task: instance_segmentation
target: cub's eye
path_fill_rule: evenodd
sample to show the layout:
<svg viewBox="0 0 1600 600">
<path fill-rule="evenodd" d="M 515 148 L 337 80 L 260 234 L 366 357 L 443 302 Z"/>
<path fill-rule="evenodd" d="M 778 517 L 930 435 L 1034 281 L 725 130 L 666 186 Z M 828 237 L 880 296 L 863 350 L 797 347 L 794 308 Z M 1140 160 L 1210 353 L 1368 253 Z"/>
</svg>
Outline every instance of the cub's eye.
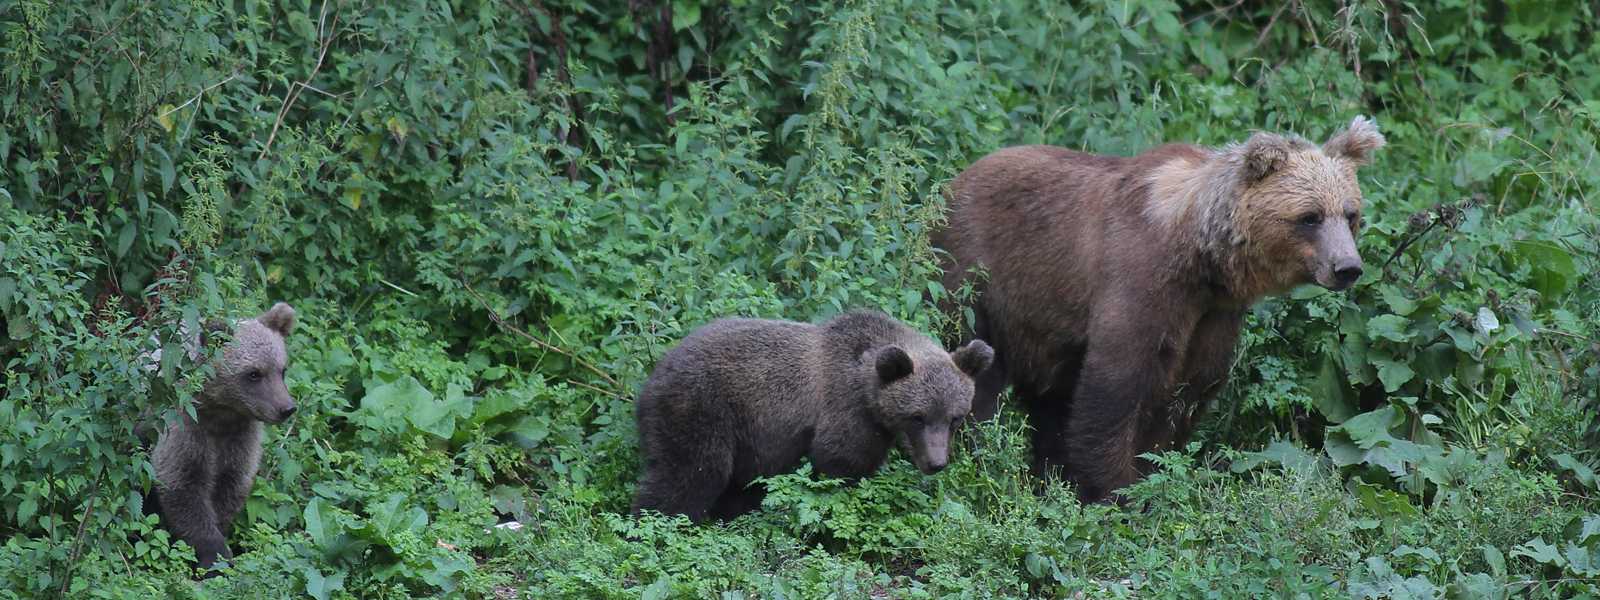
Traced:
<svg viewBox="0 0 1600 600">
<path fill-rule="evenodd" d="M 252 382 L 258 382 L 262 380 L 264 376 L 263 372 L 259 370 L 252 370 L 248 375 L 248 379 Z"/>
<path fill-rule="evenodd" d="M 963 417 L 959 416 L 950 418 L 950 424 L 951 428 L 955 428 L 959 426 L 963 421 Z"/>
<path fill-rule="evenodd" d="M 913 419 L 915 423 L 919 426 L 926 425 L 926 418 L 922 415 L 916 415 Z"/>
<path fill-rule="evenodd" d="M 1352 225 L 1360 225 L 1362 221 L 1361 220 L 1361 215 L 1355 212 L 1351 212 L 1346 214 L 1346 218 L 1348 222 Z"/>
<path fill-rule="evenodd" d="M 1306 213 L 1297 219 L 1297 223 L 1302 226 L 1313 227 L 1321 224 L 1323 220 L 1321 213 Z"/>
</svg>

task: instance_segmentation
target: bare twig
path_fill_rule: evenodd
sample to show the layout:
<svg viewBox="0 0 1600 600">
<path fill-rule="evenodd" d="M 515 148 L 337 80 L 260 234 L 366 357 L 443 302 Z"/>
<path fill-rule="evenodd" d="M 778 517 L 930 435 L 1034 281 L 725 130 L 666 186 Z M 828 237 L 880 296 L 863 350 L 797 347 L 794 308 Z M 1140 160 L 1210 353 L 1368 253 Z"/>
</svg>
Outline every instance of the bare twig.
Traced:
<svg viewBox="0 0 1600 600">
<path fill-rule="evenodd" d="M 514 333 L 544 349 L 567 357 L 596 375 L 616 390 L 624 390 L 624 386 L 593 364 L 560 347 L 545 341 L 508 322 L 495 311 L 479 293 L 462 277 L 460 280 L 465 289 L 473 296 L 496 324 L 504 330 Z M 570 383 L 617 398 L 623 398 L 622 394 L 616 391 L 603 389 L 576 381 L 568 380 Z"/>
<path fill-rule="evenodd" d="M 1261 30 L 1252 47 L 1253 48 L 1258 47 L 1263 44 L 1283 12 L 1290 7 L 1293 3 L 1284 3 L 1273 13 L 1268 22 Z"/>
<path fill-rule="evenodd" d="M 73 567 L 78 563 L 88 523 L 93 517 L 99 489 L 104 476 L 103 470 L 96 478 L 89 491 L 86 509 L 77 531 L 70 556 L 66 564 L 66 570 L 59 593 L 61 597 L 65 597 L 71 583 L 74 571 Z"/>
<path fill-rule="evenodd" d="M 1393 250 L 1391 254 L 1385 261 L 1380 269 L 1386 272 L 1392 262 L 1415 242 L 1422 238 L 1437 226 L 1441 219 L 1436 217 L 1430 221 L 1428 225 L 1416 234 L 1404 240 Z"/>
<path fill-rule="evenodd" d="M 173 108 L 163 112 L 157 116 L 158 119 L 163 118 L 180 110 L 200 100 L 204 94 L 235 79 L 239 76 L 239 72 L 236 70 L 226 78 L 202 89 L 196 95 L 185 102 Z"/>
<path fill-rule="evenodd" d="M 1207 12 L 1191 18 L 1182 24 L 1186 27 L 1200 20 L 1209 18 L 1215 16 L 1219 16 L 1229 12 L 1243 4 L 1245 0 L 1237 0 L 1229 5 L 1215 8 Z"/>
<path fill-rule="evenodd" d="M 310 87 L 310 83 L 318 73 L 322 67 L 329 48 L 338 35 L 338 27 L 339 15 L 334 13 L 331 25 L 327 29 L 328 33 L 323 35 L 317 60 L 312 70 L 304 80 L 291 84 L 271 130 L 262 150 L 257 159 L 259 161 L 266 157 L 275 138 L 287 114 L 303 89 Z M 323 24 L 326 20 L 329 0 L 325 0 L 322 7 L 322 13 L 319 19 L 319 35 L 324 31 Z"/>
</svg>

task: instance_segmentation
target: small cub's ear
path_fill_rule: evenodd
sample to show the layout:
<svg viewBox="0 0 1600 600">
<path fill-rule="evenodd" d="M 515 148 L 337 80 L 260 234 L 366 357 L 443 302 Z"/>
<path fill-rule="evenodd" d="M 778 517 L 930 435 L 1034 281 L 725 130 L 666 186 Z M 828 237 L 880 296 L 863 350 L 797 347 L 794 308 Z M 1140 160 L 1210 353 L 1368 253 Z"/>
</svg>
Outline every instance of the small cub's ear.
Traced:
<svg viewBox="0 0 1600 600">
<path fill-rule="evenodd" d="M 914 366 L 911 357 L 902 349 L 896 346 L 888 346 L 878 351 L 875 360 L 875 367 L 881 383 L 888 384 L 909 375 L 913 372 Z"/>
<path fill-rule="evenodd" d="M 1245 142 L 1241 150 L 1242 162 L 1240 175 L 1246 185 L 1259 182 L 1280 169 L 1286 161 L 1291 148 L 1291 142 L 1282 136 L 1270 133 L 1261 132 L 1253 135 Z"/>
<path fill-rule="evenodd" d="M 1357 166 L 1369 164 L 1375 151 L 1386 145 L 1386 139 L 1379 131 L 1374 121 L 1364 116 L 1356 116 L 1346 129 L 1332 136 L 1322 147 L 1323 152 L 1330 157 L 1346 160 Z"/>
<path fill-rule="evenodd" d="M 992 348 L 982 340 L 974 339 L 953 353 L 951 357 L 959 369 L 971 377 L 975 377 L 988 368 L 992 363 L 994 355 Z"/>
<path fill-rule="evenodd" d="M 258 317 L 258 321 L 270 329 L 277 332 L 284 337 L 288 337 L 294 326 L 296 313 L 290 305 L 279 301 L 270 309 Z"/>
</svg>

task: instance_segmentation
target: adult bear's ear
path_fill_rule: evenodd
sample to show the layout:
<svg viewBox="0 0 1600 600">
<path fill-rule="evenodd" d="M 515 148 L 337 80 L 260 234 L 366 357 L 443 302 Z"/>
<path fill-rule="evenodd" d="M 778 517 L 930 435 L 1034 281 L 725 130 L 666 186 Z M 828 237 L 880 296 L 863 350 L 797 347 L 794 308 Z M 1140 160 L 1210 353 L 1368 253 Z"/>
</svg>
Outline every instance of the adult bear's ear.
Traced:
<svg viewBox="0 0 1600 600">
<path fill-rule="evenodd" d="M 950 355 L 958 368 L 970 377 L 975 377 L 989 367 L 992 363 L 994 355 L 992 348 L 982 340 L 974 339 Z"/>
<path fill-rule="evenodd" d="M 1240 154 L 1239 174 L 1243 183 L 1247 185 L 1255 184 L 1281 169 L 1288 157 L 1292 144 L 1289 140 L 1277 134 L 1259 132 L 1254 134 L 1237 150 Z"/>
<path fill-rule="evenodd" d="M 281 336 L 288 337 L 294 327 L 296 314 L 293 308 L 286 303 L 278 302 L 270 309 L 258 317 L 258 321 Z"/>
<path fill-rule="evenodd" d="M 875 368 L 881 383 L 886 384 L 893 382 L 911 374 L 914 369 L 913 360 L 904 350 L 897 346 L 887 346 L 878 351 L 875 358 Z"/>
<path fill-rule="evenodd" d="M 1332 136 L 1322 147 L 1323 152 L 1330 157 L 1345 160 L 1357 166 L 1369 164 L 1375 151 L 1386 145 L 1386 139 L 1379 131 L 1374 121 L 1364 116 L 1356 116 L 1346 129 Z"/>
</svg>

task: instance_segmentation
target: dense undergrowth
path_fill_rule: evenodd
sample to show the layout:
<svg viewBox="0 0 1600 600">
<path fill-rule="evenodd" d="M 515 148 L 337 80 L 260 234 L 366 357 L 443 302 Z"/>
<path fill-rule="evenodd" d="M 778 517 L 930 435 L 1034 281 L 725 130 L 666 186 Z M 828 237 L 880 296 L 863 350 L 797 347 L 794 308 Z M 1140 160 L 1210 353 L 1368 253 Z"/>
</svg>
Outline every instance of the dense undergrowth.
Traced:
<svg viewBox="0 0 1600 600">
<path fill-rule="evenodd" d="M 1600 55 L 1593 4 L 1567 0 L 1392 2 L 957 1 L 865 0 L 807 3 L 524 0 L 420 3 L 0 0 L 0 593 L 0 597 L 697 597 L 1453 597 L 1567 597 L 1600 595 L 1600 485 L 1594 474 L 1600 407 Z M 1023 418 L 1010 406 L 996 422 L 967 429 L 951 469 L 925 478 L 896 455 L 879 476 L 852 488 L 801 473 L 773 479 L 767 509 L 724 526 L 625 516 L 637 464 L 630 399 L 657 357 L 690 328 L 723 314 L 814 320 L 850 307 L 878 307 L 932 332 L 954 329 L 932 306 L 941 291 L 926 233 L 941 217 L 940 187 L 973 159 L 1004 144 L 1045 143 L 1127 154 L 1169 139 L 1222 145 L 1262 128 L 1321 138 L 1357 114 L 1374 114 L 1391 143 L 1362 175 L 1369 223 L 1360 241 L 1369 272 L 1348 294 L 1303 289 L 1253 309 L 1232 380 L 1191 448 L 1161 457 L 1162 470 L 1130 491 L 1144 511 L 1079 505 L 1068 490 L 1029 478 Z M 140 355 L 208 315 L 253 315 L 279 299 L 299 309 L 288 380 L 301 413 L 269 433 L 261 476 L 232 536 L 241 553 L 225 576 L 191 584 L 184 556 L 139 503 L 153 476 L 136 429 L 182 410 L 198 379 L 181 351 L 150 373 Z"/>
</svg>

